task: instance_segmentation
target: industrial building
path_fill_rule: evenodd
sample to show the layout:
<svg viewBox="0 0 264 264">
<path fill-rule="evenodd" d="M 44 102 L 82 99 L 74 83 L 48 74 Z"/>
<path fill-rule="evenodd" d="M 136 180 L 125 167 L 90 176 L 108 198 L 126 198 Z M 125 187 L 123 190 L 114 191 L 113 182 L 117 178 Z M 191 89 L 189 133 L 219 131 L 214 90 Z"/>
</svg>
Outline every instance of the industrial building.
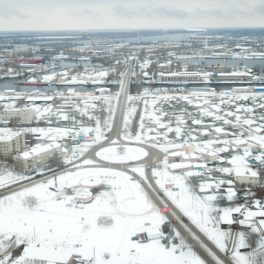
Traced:
<svg viewBox="0 0 264 264">
<path fill-rule="evenodd" d="M 202 76 L 197 72 L 189 72 L 185 71 L 187 72 L 169 73 L 168 74 L 162 73 L 158 73 L 157 76 L 157 81 L 158 83 L 163 82 L 185 82 L 189 81 L 193 82 L 198 81 L 196 82 L 202 81 Z"/>
<path fill-rule="evenodd" d="M 244 73 L 237 73 L 233 72 L 231 73 L 218 73 L 217 76 L 218 81 L 245 81 L 252 82 L 253 80 L 253 75 L 252 75 L 248 73 L 242 72 Z"/>
</svg>

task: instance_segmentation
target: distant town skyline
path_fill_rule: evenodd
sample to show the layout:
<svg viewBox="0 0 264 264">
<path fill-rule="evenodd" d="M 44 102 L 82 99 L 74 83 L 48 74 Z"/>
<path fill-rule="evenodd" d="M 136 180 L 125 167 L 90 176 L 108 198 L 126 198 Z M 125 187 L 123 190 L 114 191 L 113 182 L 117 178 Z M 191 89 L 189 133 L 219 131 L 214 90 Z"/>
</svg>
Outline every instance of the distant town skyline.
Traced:
<svg viewBox="0 0 264 264">
<path fill-rule="evenodd" d="M 132 0 L 134 1 L 110 0 L 112 1 L 102 0 L 93 1 L 91 0 L 48 0 L 44 1 L 22 0 L 0 0 L 0 30 L 65 30 L 120 29 L 162 28 L 166 29 L 181 28 L 186 28 L 235 27 L 261 27 L 263 24 L 264 5 L 263 1 L 259 0 L 246 1 L 242 0 L 227 0 L 217 1 L 203 0 L 199 1 L 195 0 L 184 0 L 172 1 L 174 0 L 154 1 L 150 0 L 146 1 Z"/>
</svg>

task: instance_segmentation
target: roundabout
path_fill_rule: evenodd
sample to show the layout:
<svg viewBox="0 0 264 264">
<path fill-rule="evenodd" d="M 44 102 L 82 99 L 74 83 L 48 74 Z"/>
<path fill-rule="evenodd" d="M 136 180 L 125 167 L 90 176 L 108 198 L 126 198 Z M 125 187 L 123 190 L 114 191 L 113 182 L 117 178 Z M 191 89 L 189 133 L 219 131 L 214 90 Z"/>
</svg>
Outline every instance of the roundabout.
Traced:
<svg viewBox="0 0 264 264">
<path fill-rule="evenodd" d="M 118 164 L 122 164 L 132 162 L 136 162 L 145 158 L 148 156 L 148 151 L 141 147 L 136 146 L 132 145 L 115 145 L 113 146 L 105 147 L 101 149 L 96 152 L 96 157 L 101 160 L 112 163 Z"/>
</svg>

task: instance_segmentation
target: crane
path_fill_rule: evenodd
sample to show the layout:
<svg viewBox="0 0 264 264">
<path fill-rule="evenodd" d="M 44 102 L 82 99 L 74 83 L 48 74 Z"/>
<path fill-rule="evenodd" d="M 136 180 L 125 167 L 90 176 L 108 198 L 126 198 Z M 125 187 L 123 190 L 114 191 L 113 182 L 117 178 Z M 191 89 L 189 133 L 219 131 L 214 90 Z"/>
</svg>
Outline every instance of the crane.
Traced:
<svg viewBox="0 0 264 264">
<path fill-rule="evenodd" d="M 212 75 L 212 79 L 213 81 L 217 80 L 218 74 L 220 70 L 221 67 L 224 66 L 225 66 L 225 62 L 226 54 L 224 54 L 223 60 L 222 60 L 217 69 Z"/>
</svg>

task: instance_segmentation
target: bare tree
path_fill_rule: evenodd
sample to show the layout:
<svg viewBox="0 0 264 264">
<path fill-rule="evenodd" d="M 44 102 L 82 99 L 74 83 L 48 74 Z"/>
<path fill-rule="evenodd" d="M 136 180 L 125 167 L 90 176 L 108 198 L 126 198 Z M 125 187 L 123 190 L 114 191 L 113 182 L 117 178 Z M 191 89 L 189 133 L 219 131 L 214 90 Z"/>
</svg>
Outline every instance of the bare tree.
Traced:
<svg viewBox="0 0 264 264">
<path fill-rule="evenodd" d="M 98 217 L 98 225 L 103 225 L 107 226 L 113 224 L 113 218 L 110 216 L 102 216 Z"/>
<path fill-rule="evenodd" d="M 249 245 L 250 245 L 252 250 L 258 246 L 259 239 L 260 237 L 259 233 L 258 233 L 254 231 L 248 231 L 250 232 L 246 233 L 246 240 Z"/>
<path fill-rule="evenodd" d="M 29 206 L 29 209 L 31 209 L 35 206 L 38 205 L 38 201 L 36 197 L 33 195 L 29 196 L 26 196 L 22 201 L 24 206 Z"/>
<path fill-rule="evenodd" d="M 264 253 L 262 252 L 257 252 L 259 253 L 255 254 L 254 259 L 254 263 L 257 264 L 263 264 L 264 262 Z"/>
<path fill-rule="evenodd" d="M 183 253 L 187 248 L 188 250 L 190 247 L 190 245 L 187 241 L 188 236 L 187 234 L 184 238 L 182 237 L 179 238 L 179 248 L 182 249 Z"/>
</svg>

